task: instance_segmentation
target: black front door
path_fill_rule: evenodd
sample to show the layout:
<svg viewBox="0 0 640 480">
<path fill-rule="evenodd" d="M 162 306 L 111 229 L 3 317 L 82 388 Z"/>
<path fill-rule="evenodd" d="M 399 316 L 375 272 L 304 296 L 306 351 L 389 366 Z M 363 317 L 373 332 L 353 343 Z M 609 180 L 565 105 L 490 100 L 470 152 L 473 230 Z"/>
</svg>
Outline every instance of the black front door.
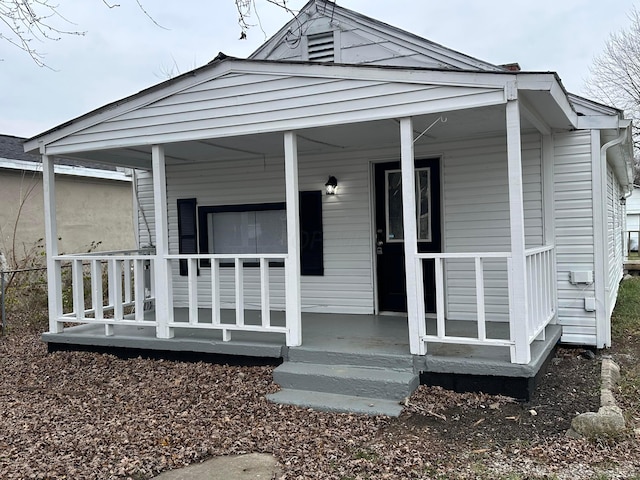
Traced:
<svg viewBox="0 0 640 480">
<path fill-rule="evenodd" d="M 375 164 L 374 180 L 375 184 L 376 226 L 376 240 L 378 311 L 407 312 L 404 250 L 404 235 L 403 231 L 401 173 L 399 162 Z M 441 252 L 439 159 L 427 159 L 415 161 L 418 244 L 418 252 Z M 435 313 L 435 274 L 433 261 L 423 261 L 423 268 L 425 308 L 427 312 Z"/>
</svg>

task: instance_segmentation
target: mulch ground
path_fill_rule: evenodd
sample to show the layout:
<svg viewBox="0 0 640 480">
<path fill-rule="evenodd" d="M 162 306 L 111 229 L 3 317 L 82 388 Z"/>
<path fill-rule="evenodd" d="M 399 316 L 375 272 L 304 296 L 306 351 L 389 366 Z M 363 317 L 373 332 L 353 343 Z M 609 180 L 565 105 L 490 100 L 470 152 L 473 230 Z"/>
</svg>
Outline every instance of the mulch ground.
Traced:
<svg viewBox="0 0 640 480">
<path fill-rule="evenodd" d="M 618 479 L 640 479 L 640 449 L 635 429 L 640 423 L 632 414 L 628 434 L 604 441 L 570 439 L 564 436 L 574 414 L 598 409 L 600 358 L 586 359 L 582 349 L 559 349 L 533 399 L 524 405 L 506 397 L 474 393 L 458 394 L 436 387 L 420 387 L 410 398 L 403 414 L 397 419 L 317 412 L 267 403 L 265 395 L 278 389 L 271 379 L 272 367 L 244 367 L 141 359 L 124 360 L 110 355 L 81 352 L 57 352 L 49 355 L 36 332 L 16 332 L 0 340 L 0 478 L 104 479 L 117 478 L 147 479 L 164 470 L 182 467 L 210 456 L 258 452 L 272 453 L 282 464 L 286 479 Z"/>
</svg>

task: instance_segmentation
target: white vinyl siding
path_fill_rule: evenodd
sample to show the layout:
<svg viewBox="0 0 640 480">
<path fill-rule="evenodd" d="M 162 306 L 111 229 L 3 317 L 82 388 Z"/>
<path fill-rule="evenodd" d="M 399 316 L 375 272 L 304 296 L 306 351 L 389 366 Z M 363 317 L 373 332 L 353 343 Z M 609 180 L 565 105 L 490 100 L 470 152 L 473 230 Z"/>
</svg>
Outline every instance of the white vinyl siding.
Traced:
<svg viewBox="0 0 640 480">
<path fill-rule="evenodd" d="M 470 141 L 460 141 L 446 149 L 443 164 L 444 226 L 443 248 L 445 252 L 510 252 L 509 196 L 506 145 L 506 137 L 496 137 Z M 530 248 L 542 245 L 541 137 L 537 135 L 524 135 L 522 141 L 523 186 L 526 246 Z M 447 318 L 459 320 L 472 320 L 476 319 L 475 277 L 472 260 L 448 260 L 446 264 L 447 290 Z M 491 321 L 508 321 L 508 293 L 506 260 L 485 260 L 485 285 L 487 318 Z"/>
<path fill-rule="evenodd" d="M 557 272 L 558 304 L 558 319 L 563 328 L 562 341 L 568 343 L 596 345 L 596 312 L 586 312 L 584 306 L 584 297 L 595 297 L 594 285 L 572 285 L 569 280 L 570 271 L 594 271 L 594 241 L 593 220 L 591 135 L 589 131 L 568 132 L 554 135 L 554 154 L 555 158 L 554 175 L 554 200 Z"/>
<path fill-rule="evenodd" d="M 334 125 L 379 119 L 394 118 L 441 111 L 445 107 L 449 110 L 504 103 L 504 90 L 500 88 L 461 86 L 438 86 L 421 83 L 391 82 L 384 80 L 366 80 L 346 78 L 325 78 L 300 75 L 265 73 L 229 73 L 184 89 L 160 100 L 92 126 L 56 142 L 56 147 L 69 149 L 81 144 L 85 148 L 162 143 L 279 131 L 326 125 Z M 318 65 L 319 69 L 332 69 L 336 67 Z"/>
<path fill-rule="evenodd" d="M 624 210 L 620 202 L 620 198 L 622 195 L 622 190 L 613 172 L 612 168 L 608 164 L 607 169 L 607 248 L 608 252 L 607 257 L 608 275 L 606 291 L 607 299 L 607 316 L 610 316 L 614 307 L 623 270 L 623 218 Z"/>
<path fill-rule="evenodd" d="M 367 158 L 351 154 L 323 158 L 299 156 L 299 190 L 323 190 L 328 174 L 334 175 L 340 180 L 340 195 L 331 196 L 323 195 L 324 276 L 301 276 L 302 310 L 308 312 L 373 313 L 372 256 L 369 191 L 369 164 Z M 167 165 L 167 186 L 170 232 L 170 252 L 178 252 L 176 199 L 197 197 L 198 206 L 209 206 L 284 202 L 284 161 L 280 158 L 263 159 L 235 161 L 216 161 Z M 245 302 L 248 309 L 259 307 L 260 290 L 258 268 L 246 267 L 245 272 Z M 274 309 L 284 309 L 284 268 L 271 268 L 271 304 Z M 224 308 L 233 307 L 234 289 L 233 268 L 221 267 L 221 298 Z M 173 268 L 175 306 L 187 306 L 187 278 L 178 276 L 178 265 L 175 261 Z M 199 287 L 202 300 L 210 298 L 210 268 L 200 268 Z"/>
<path fill-rule="evenodd" d="M 302 276 L 302 311 L 356 313 L 372 313 L 374 308 L 373 263 L 371 195 L 369 180 L 370 162 L 374 159 L 397 160 L 393 153 L 363 151 L 320 156 L 299 156 L 300 190 L 320 190 L 329 174 L 337 176 L 340 186 L 339 195 L 323 197 L 324 261 L 325 276 Z M 428 145 L 428 149 L 417 147 L 416 158 L 427 158 L 442 155 L 443 219 L 443 252 L 509 251 L 508 187 L 505 136 Z M 177 199 L 196 197 L 199 206 L 280 202 L 284 201 L 282 182 L 284 174 L 283 159 L 269 158 L 263 160 L 219 161 L 167 165 L 170 233 L 170 250 L 177 253 Z M 527 247 L 540 246 L 542 241 L 541 188 L 541 140 L 539 135 L 525 135 L 523 139 L 523 164 Z M 476 293 L 471 265 L 448 262 L 447 273 L 448 314 L 450 318 L 471 319 L 475 303 L 469 303 Z M 493 321 L 506 321 L 508 309 L 506 261 L 487 261 L 485 275 L 488 313 Z M 257 271 L 247 268 L 245 276 L 248 309 L 257 304 L 259 292 Z M 272 269 L 272 308 L 283 308 L 283 270 Z M 234 290 L 232 269 L 222 268 L 223 282 L 222 301 L 231 307 Z M 176 306 L 186 305 L 186 279 L 178 275 L 176 263 L 174 271 Z M 210 287 L 209 268 L 201 268 L 199 282 L 203 299 L 207 298 Z"/>
<path fill-rule="evenodd" d="M 136 214 L 134 217 L 136 222 L 135 226 L 137 233 L 137 244 L 139 248 L 155 245 L 155 220 L 153 190 L 153 180 L 151 172 L 140 170 L 135 170 L 134 201 L 134 210 Z"/>
</svg>

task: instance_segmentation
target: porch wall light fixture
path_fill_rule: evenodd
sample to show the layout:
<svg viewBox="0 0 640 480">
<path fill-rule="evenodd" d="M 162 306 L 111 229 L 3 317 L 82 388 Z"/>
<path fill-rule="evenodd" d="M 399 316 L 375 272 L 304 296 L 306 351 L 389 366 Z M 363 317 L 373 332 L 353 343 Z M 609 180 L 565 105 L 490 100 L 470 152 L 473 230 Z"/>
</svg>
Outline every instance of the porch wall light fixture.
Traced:
<svg viewBox="0 0 640 480">
<path fill-rule="evenodd" d="M 620 204 L 624 206 L 625 204 L 626 206 L 626 198 L 624 195 L 620 197 Z"/>
<path fill-rule="evenodd" d="M 338 185 L 338 184 L 337 180 L 335 176 L 329 176 L 327 182 L 325 183 L 326 193 L 328 195 L 335 195 L 337 191 Z"/>
</svg>

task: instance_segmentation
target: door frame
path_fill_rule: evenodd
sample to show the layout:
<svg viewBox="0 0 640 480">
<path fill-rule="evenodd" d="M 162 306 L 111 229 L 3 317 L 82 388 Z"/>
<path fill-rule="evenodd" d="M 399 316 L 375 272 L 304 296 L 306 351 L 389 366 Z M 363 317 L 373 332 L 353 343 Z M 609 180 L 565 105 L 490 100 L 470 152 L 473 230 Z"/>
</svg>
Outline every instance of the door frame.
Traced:
<svg viewBox="0 0 640 480">
<path fill-rule="evenodd" d="M 374 314 L 379 315 L 402 316 L 407 318 L 407 312 L 402 312 L 380 311 L 378 289 L 378 261 L 376 251 L 376 199 L 375 176 L 375 169 L 377 164 L 387 163 L 400 161 L 399 157 L 384 157 L 369 161 L 370 214 L 371 263 L 372 267 L 371 280 L 372 278 Z M 438 153 L 436 154 L 421 154 L 415 156 L 414 162 L 425 159 L 437 161 L 439 171 L 438 182 L 439 180 L 440 228 L 440 252 L 444 251 L 445 247 L 445 218 L 444 185 L 444 174 L 443 167 L 444 153 Z M 446 269 L 443 273 L 443 288 L 445 299 L 445 317 L 448 309 L 446 290 L 447 280 Z M 435 318 L 435 314 L 426 313 L 427 318 Z"/>
</svg>

